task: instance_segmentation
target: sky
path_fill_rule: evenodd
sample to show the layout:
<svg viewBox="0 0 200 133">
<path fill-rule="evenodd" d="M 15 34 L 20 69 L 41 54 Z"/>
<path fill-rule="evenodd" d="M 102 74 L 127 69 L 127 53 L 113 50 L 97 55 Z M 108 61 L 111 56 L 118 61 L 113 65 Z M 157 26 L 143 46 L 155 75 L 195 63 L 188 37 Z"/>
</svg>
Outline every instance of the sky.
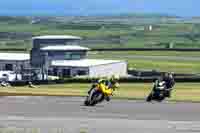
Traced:
<svg viewBox="0 0 200 133">
<path fill-rule="evenodd" d="M 24 15 L 40 14 L 57 15 L 83 15 L 104 14 L 108 14 L 131 13 L 147 13 L 166 14 L 179 16 L 186 17 L 196 16 L 200 16 L 200 11 L 199 7 L 200 3 L 200 0 L 2 0 L 0 3 L 0 14 L 3 15 L 8 15 L 6 14 L 15 15 L 19 14 Z"/>
</svg>

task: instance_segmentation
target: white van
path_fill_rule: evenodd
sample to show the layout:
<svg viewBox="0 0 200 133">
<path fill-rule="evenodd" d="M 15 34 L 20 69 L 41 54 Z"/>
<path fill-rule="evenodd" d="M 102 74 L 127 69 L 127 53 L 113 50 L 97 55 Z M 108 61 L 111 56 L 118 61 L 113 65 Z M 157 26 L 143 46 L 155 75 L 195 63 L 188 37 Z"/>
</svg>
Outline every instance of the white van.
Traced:
<svg viewBox="0 0 200 133">
<path fill-rule="evenodd" d="M 0 80 L 9 81 L 23 80 L 22 79 L 22 75 L 21 74 L 17 74 L 13 71 L 0 71 Z"/>
</svg>

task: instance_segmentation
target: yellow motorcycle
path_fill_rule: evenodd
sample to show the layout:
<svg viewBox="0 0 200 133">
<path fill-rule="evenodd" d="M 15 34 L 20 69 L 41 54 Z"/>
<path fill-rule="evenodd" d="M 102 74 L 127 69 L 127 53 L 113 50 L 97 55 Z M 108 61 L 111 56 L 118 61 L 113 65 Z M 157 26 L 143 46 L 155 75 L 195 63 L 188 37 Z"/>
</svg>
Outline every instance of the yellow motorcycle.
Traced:
<svg viewBox="0 0 200 133">
<path fill-rule="evenodd" d="M 114 92 L 116 87 L 114 87 L 111 85 L 112 86 L 107 85 L 104 83 L 95 83 L 97 84 L 93 84 L 92 87 L 88 93 L 88 95 L 85 100 L 84 103 L 87 106 L 94 106 L 98 103 L 100 103 L 106 99 L 108 102 L 109 100 L 109 98 L 113 95 L 113 91 Z"/>
</svg>

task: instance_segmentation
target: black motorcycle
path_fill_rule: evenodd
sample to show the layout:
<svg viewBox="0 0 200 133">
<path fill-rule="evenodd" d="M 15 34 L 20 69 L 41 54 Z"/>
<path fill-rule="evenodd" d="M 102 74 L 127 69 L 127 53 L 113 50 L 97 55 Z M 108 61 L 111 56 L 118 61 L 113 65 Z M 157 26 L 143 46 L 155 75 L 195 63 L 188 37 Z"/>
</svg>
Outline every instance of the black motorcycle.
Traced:
<svg viewBox="0 0 200 133">
<path fill-rule="evenodd" d="M 169 93 L 169 90 L 166 89 L 166 82 L 164 81 L 155 80 L 157 81 L 154 83 L 154 86 L 151 92 L 146 99 L 147 102 L 151 102 L 152 100 L 156 101 L 161 102 L 167 97 L 168 97 Z"/>
</svg>

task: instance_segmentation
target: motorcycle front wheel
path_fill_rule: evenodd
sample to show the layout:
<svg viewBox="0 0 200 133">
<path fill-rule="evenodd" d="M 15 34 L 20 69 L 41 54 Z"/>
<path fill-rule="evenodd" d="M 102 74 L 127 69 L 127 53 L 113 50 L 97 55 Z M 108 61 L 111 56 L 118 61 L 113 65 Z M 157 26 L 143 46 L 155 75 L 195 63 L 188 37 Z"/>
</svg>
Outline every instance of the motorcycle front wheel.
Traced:
<svg viewBox="0 0 200 133">
<path fill-rule="evenodd" d="M 147 98 L 146 99 L 147 102 L 151 102 L 152 100 L 152 94 L 149 94 Z"/>
<path fill-rule="evenodd" d="M 88 106 L 93 106 L 97 104 L 97 100 L 96 99 L 98 95 L 97 91 L 93 88 L 90 92 L 89 96 L 87 96 L 85 101 L 84 102 L 85 105 Z"/>
</svg>

